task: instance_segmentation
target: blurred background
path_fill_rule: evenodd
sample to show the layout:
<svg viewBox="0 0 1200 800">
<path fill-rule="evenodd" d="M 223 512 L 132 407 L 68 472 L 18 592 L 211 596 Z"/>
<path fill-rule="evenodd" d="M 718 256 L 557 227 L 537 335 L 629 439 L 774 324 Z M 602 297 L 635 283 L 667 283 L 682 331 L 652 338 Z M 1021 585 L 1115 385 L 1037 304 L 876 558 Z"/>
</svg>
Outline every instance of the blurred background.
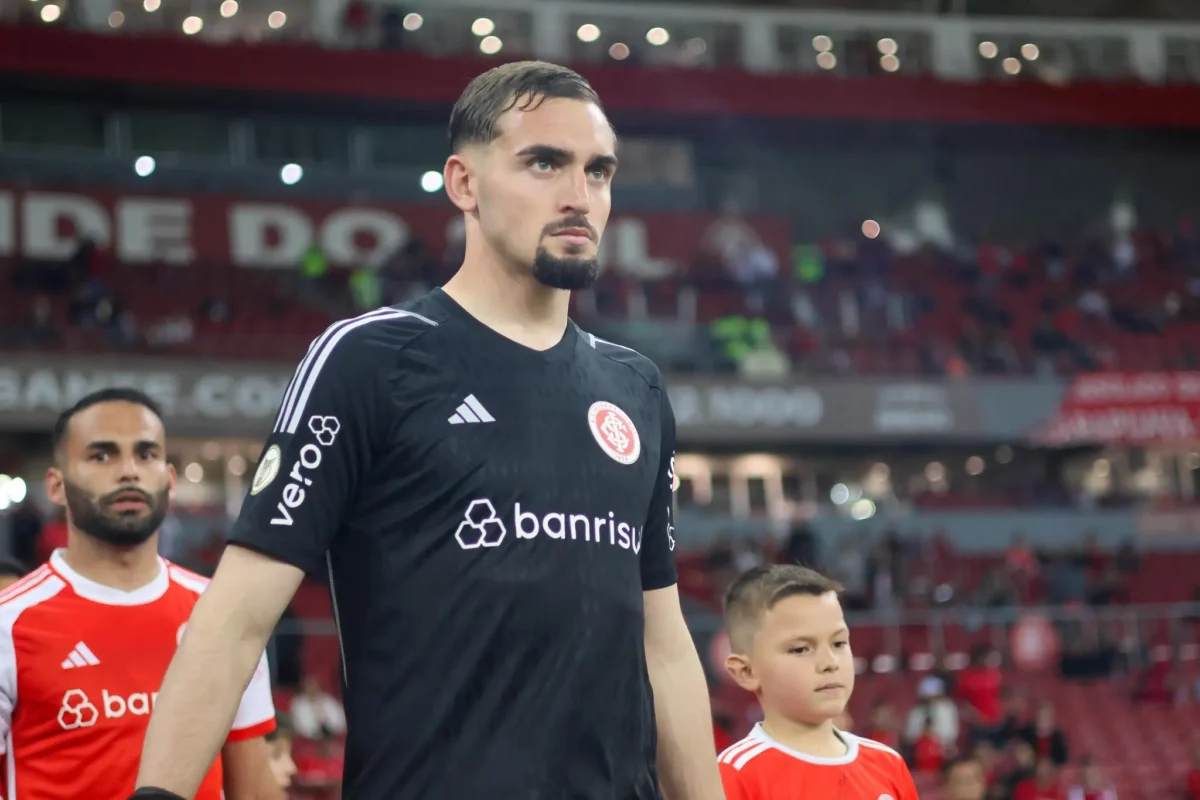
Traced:
<svg viewBox="0 0 1200 800">
<path fill-rule="evenodd" d="M 666 371 L 679 427 L 679 566 L 690 621 L 710 673 L 719 746 L 737 740 L 758 717 L 754 701 L 723 681 L 719 596 L 734 573 L 764 561 L 799 562 L 826 570 L 846 584 L 859 684 L 844 725 L 904 752 L 926 797 L 939 798 L 937 765 L 958 752 L 986 760 L 992 798 L 1200 799 L 1200 434 L 1200 6 L 1190 0 L 810 0 L 673 4 L 526 0 L 0 0 L 0 541 L 31 566 L 66 538 L 41 489 L 53 416 L 89 390 L 134 384 L 163 403 L 181 488 L 162 535 L 163 555 L 206 573 L 215 563 L 289 376 L 310 339 L 335 319 L 409 298 L 445 281 L 461 261 L 463 228 L 441 190 L 447 111 L 470 78 L 496 62 L 537 57 L 577 66 L 602 95 L 623 142 L 599 285 L 573 298 L 573 317 L 587 330 L 645 352 Z M 298 796 L 336 797 L 343 719 L 337 699 L 337 648 L 325 588 L 315 579 L 301 590 L 272 643 L 279 703 L 297 723 Z"/>
</svg>

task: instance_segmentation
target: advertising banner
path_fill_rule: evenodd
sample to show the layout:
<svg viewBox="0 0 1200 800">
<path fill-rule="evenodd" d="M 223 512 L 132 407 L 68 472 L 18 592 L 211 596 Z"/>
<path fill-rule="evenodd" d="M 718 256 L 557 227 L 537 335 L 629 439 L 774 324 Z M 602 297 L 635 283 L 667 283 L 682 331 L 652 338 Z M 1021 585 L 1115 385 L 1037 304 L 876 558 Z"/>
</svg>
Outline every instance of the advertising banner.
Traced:
<svg viewBox="0 0 1200 800">
<path fill-rule="evenodd" d="M 813 441 L 848 442 L 890 440 L 943 441 L 986 437 L 977 391 L 968 384 L 859 380 L 785 384 L 744 383 L 680 377 L 667 379 L 682 446 L 726 443 L 760 447 Z M 170 430 L 177 435 L 263 437 L 271 428 L 294 364 L 218 362 L 203 360 L 147 358 L 83 358 L 0 354 L 0 431 L 49 430 L 57 414 L 91 391 L 109 386 L 129 386 L 143 390 L 161 404 Z"/>
<path fill-rule="evenodd" d="M 1172 441 L 1194 441 L 1200 426 L 1200 372 L 1170 372 L 1166 373 L 1112 373 L 1085 375 L 1074 378 L 1056 415 L 1035 430 L 1031 438 L 1038 444 L 1058 446 L 1116 443 L 1137 444 Z"/>
<path fill-rule="evenodd" d="M 83 235 L 111 249 L 116 259 L 125 264 L 156 263 L 183 265 L 198 263 L 230 264 L 243 268 L 295 269 L 309 243 L 319 243 L 332 265 L 344 267 L 379 266 L 416 237 L 437 255 L 462 240 L 462 215 L 446 201 L 423 204 L 370 203 L 354 205 L 298 199 L 289 202 L 257 201 L 219 195 L 165 196 L 102 191 L 26 189 L 0 185 L 0 256 L 21 255 L 32 259 L 61 260 L 71 257 Z M 687 269 L 704 250 L 720 251 L 734 228 L 740 241 L 751 240 L 766 246 L 784 263 L 791 247 L 789 226 L 783 219 L 755 217 L 731 219 L 703 213 L 615 214 L 610 218 L 599 256 L 602 268 L 616 268 L 638 277 L 655 278 Z"/>
</svg>

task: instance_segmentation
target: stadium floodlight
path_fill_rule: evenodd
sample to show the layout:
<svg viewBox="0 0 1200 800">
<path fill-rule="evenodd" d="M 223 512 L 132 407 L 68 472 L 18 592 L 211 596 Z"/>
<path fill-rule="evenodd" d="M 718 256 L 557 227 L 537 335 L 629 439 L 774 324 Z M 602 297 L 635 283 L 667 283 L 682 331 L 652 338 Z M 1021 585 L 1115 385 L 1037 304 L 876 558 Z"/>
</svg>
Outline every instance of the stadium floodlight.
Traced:
<svg viewBox="0 0 1200 800">
<path fill-rule="evenodd" d="M 420 181 L 421 188 L 428 193 L 433 193 L 439 191 L 443 186 L 443 178 L 442 173 L 431 170 L 423 174 Z"/>
<path fill-rule="evenodd" d="M 589 43 L 597 41 L 601 34 L 600 28 L 596 25 L 591 23 L 585 23 L 578 28 L 576 35 L 580 41 Z"/>
<path fill-rule="evenodd" d="M 659 27 L 653 27 L 647 32 L 646 37 L 647 42 L 653 46 L 661 46 L 667 44 L 670 39 L 670 34 L 665 28 Z"/>
<path fill-rule="evenodd" d="M 472 33 L 479 37 L 484 37 L 493 33 L 495 29 L 495 23 L 490 18 L 484 17 L 480 17 L 473 21 L 471 28 Z"/>
<path fill-rule="evenodd" d="M 147 177 L 154 173 L 156 169 L 156 161 L 152 156 L 144 155 L 137 158 L 134 165 L 135 173 L 140 177 Z"/>
<path fill-rule="evenodd" d="M 480 43 L 480 51 L 487 55 L 493 55 L 497 53 L 501 50 L 503 45 L 502 41 L 498 36 L 490 35 L 483 38 Z"/>
<path fill-rule="evenodd" d="M 200 32 L 203 27 L 203 19 L 194 15 L 186 18 L 182 24 L 182 30 L 185 35 L 194 35 Z"/>
<path fill-rule="evenodd" d="M 272 12 L 268 17 L 268 26 L 273 29 L 278 29 L 283 27 L 287 21 L 287 16 L 285 12 L 276 10 Z"/>
<path fill-rule="evenodd" d="M 235 0 L 224 0 L 221 4 L 219 9 L 220 13 L 223 18 L 230 18 L 236 15 L 239 10 L 239 3 Z"/>
<path fill-rule="evenodd" d="M 58 20 L 61 16 L 61 9 L 59 6 L 52 4 L 48 4 L 41 9 L 40 15 L 42 20 L 47 23 L 52 23 Z"/>
<path fill-rule="evenodd" d="M 407 13 L 403 19 L 402 25 L 405 30 L 410 32 L 415 31 L 421 28 L 424 22 L 422 15 L 415 13 Z"/>
<path fill-rule="evenodd" d="M 298 164 L 294 163 L 289 163 L 282 168 L 280 174 L 281 181 L 287 185 L 296 185 L 303 177 L 304 172 L 302 167 Z"/>
</svg>

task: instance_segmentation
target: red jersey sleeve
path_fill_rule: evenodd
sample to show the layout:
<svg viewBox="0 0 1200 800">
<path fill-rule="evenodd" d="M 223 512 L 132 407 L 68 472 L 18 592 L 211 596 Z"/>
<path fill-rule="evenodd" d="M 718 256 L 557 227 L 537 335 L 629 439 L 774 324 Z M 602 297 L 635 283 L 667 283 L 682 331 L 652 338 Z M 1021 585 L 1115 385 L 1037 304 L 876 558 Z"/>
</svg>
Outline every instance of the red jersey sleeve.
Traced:
<svg viewBox="0 0 1200 800">
<path fill-rule="evenodd" d="M 730 765 L 722 762 L 719 766 L 726 800 L 761 800 L 754 796 L 740 779 L 740 772 Z"/>
<path fill-rule="evenodd" d="M 903 760 L 899 760 L 895 761 L 897 773 L 894 780 L 900 793 L 896 800 L 919 800 L 919 796 L 915 784 L 914 780 L 908 767 Z"/>
</svg>

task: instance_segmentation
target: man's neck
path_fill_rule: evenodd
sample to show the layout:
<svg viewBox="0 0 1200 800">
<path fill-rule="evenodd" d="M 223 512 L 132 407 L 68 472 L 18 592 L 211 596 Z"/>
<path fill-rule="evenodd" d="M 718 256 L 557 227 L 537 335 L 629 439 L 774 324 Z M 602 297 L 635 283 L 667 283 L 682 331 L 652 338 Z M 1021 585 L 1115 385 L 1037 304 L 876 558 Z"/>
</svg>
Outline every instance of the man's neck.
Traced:
<svg viewBox="0 0 1200 800">
<path fill-rule="evenodd" d="M 836 732 L 831 719 L 814 725 L 792 721 L 775 714 L 766 713 L 763 723 L 763 728 L 773 739 L 790 748 L 817 758 L 836 758 L 847 755 L 849 749 L 845 741 Z"/>
<path fill-rule="evenodd" d="M 99 540 L 79 531 L 72 526 L 69 530 L 68 544 L 62 555 L 67 565 L 81 576 L 104 586 L 123 591 L 132 591 L 150 584 L 159 574 L 161 567 L 157 553 L 157 535 L 134 547 L 117 547 Z"/>
<path fill-rule="evenodd" d="M 543 286 L 530 275 L 516 275 L 493 255 L 473 252 L 469 247 L 462 268 L 444 285 L 443 290 L 473 317 L 502 335 L 535 350 L 548 350 L 561 340 L 567 326 L 570 292 Z"/>
</svg>

